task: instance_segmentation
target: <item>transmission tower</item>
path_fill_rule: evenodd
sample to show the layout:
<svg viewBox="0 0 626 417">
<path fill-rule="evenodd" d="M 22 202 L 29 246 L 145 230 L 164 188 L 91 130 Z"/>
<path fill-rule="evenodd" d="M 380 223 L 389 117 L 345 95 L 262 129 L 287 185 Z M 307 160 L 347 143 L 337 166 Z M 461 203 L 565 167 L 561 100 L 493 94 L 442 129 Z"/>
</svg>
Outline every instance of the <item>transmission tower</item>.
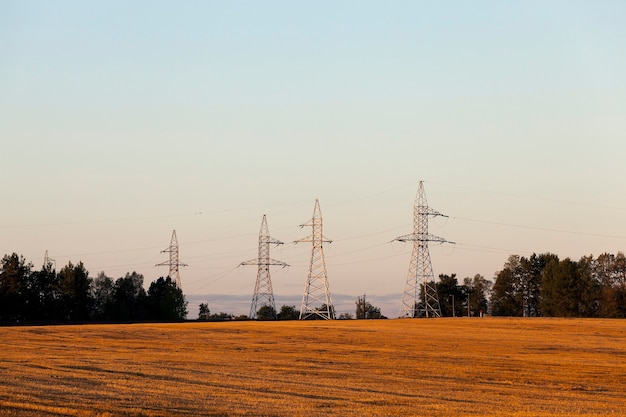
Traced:
<svg viewBox="0 0 626 417">
<path fill-rule="evenodd" d="M 300 227 L 308 226 L 312 226 L 312 236 L 295 241 L 294 243 L 305 242 L 312 242 L 312 248 L 309 269 L 301 306 L 299 319 L 308 319 L 316 316 L 327 320 L 335 318 L 334 310 L 331 299 L 324 258 L 323 253 L 323 243 L 331 243 L 331 241 L 324 237 L 322 231 L 322 217 L 318 199 L 316 200 L 312 219 L 307 223 L 300 225 Z"/>
<path fill-rule="evenodd" d="M 44 269 L 51 268 L 52 268 L 52 264 L 54 263 L 55 267 L 54 269 L 56 269 L 56 263 L 55 259 L 50 258 L 48 254 L 48 250 L 45 250 L 45 252 L 43 266 Z"/>
<path fill-rule="evenodd" d="M 256 320 L 258 309 L 265 305 L 271 308 L 276 319 L 276 310 L 270 275 L 270 266 L 280 266 L 284 267 L 289 266 L 285 263 L 277 260 L 270 259 L 270 244 L 280 245 L 284 243 L 270 236 L 265 215 L 263 215 L 258 241 L 258 258 L 243 262 L 239 265 L 258 265 L 258 272 L 250 312 L 249 318 Z"/>
<path fill-rule="evenodd" d="M 187 266 L 187 264 L 181 263 L 179 261 L 179 247 L 176 235 L 176 231 L 173 229 L 170 246 L 160 253 L 169 253 L 169 261 L 164 262 L 154 265 L 157 266 L 169 266 L 169 272 L 168 276 L 174 281 L 179 289 L 182 289 L 180 278 L 179 269 L 180 266 Z"/>
<path fill-rule="evenodd" d="M 428 233 L 428 217 L 446 216 L 428 207 L 423 182 L 420 180 L 414 207 L 414 214 L 413 233 L 394 239 L 402 242 L 413 241 L 413 249 L 400 310 L 400 317 L 441 317 L 441 313 L 428 246 L 428 242 L 436 242 L 443 243 L 448 241 L 440 237 Z"/>
</svg>

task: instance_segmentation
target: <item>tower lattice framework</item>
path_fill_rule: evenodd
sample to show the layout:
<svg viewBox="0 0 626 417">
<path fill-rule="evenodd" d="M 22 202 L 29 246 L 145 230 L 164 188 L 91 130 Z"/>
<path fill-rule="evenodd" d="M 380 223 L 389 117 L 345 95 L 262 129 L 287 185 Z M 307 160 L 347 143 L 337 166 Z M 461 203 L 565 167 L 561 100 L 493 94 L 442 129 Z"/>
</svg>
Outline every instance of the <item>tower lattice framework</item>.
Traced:
<svg viewBox="0 0 626 417">
<path fill-rule="evenodd" d="M 441 317 L 441 310 L 436 288 L 428 245 L 429 241 L 443 243 L 448 241 L 443 238 L 428 233 L 428 223 L 429 217 L 441 216 L 448 217 L 428 207 L 423 181 L 420 181 L 414 207 L 414 214 L 413 233 L 394 239 L 402 242 L 413 241 L 413 249 L 400 310 L 400 317 Z"/>
<path fill-rule="evenodd" d="M 174 281 L 179 289 L 182 289 L 179 270 L 180 266 L 187 266 L 187 264 L 181 263 L 179 260 L 179 246 L 175 230 L 173 230 L 171 239 L 170 246 L 162 251 L 160 253 L 169 253 L 169 261 L 163 262 L 154 266 L 169 266 L 169 272 L 168 276 Z"/>
<path fill-rule="evenodd" d="M 276 309 L 271 280 L 270 273 L 270 266 L 280 266 L 284 267 L 289 266 L 285 263 L 270 258 L 270 244 L 279 245 L 284 243 L 270 236 L 265 214 L 263 216 L 258 241 L 258 258 L 243 262 L 239 265 L 258 265 L 258 271 L 249 317 L 256 320 L 258 311 L 263 305 L 271 307 L 275 318 L 276 318 Z"/>
<path fill-rule="evenodd" d="M 312 242 L 312 248 L 306 285 L 303 295 L 299 318 L 301 319 L 309 319 L 317 317 L 328 320 L 336 318 L 332 303 L 323 252 L 323 243 L 331 243 L 332 241 L 324 237 L 322 231 L 322 217 L 318 199 L 316 199 L 314 208 L 313 217 L 310 221 L 299 227 L 312 226 L 312 236 L 295 241 L 295 243 L 304 242 Z"/>
</svg>

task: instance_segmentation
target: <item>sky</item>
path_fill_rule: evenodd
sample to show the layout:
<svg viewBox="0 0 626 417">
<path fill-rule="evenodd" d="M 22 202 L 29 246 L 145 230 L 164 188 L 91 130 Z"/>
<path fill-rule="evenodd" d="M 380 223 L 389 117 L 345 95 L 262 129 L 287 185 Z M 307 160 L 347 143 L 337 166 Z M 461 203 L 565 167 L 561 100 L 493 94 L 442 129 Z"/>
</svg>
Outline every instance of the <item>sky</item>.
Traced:
<svg viewBox="0 0 626 417">
<path fill-rule="evenodd" d="M 509 256 L 548 252 L 571 258 L 626 250 L 626 164 L 626 3 L 619 1 L 315 1 L 160 1 L 0 1 L 0 254 L 19 253 L 40 269 L 46 249 L 58 268 L 82 261 L 93 277 L 102 272 L 115 279 L 135 270 L 144 275 L 146 285 L 169 271 L 163 266 L 173 229 L 179 241 L 182 286 L 186 296 L 216 301 L 208 295 L 252 296 L 257 267 L 237 265 L 255 257 L 262 216 L 266 214 L 271 235 L 285 243 L 272 248 L 271 257 L 291 266 L 271 269 L 275 297 L 300 297 L 305 287 L 311 244 L 292 242 L 311 235 L 311 229 L 297 227 L 311 219 L 316 198 L 320 200 L 324 235 L 334 242 L 323 246 L 331 293 L 356 297 L 363 294 L 402 299 L 412 246 L 393 239 L 413 232 L 413 206 L 419 181 L 423 181 L 430 207 L 450 217 L 432 218 L 428 231 L 456 243 L 430 244 L 434 275 L 456 273 L 459 280 L 479 274 L 492 281 Z"/>
</svg>

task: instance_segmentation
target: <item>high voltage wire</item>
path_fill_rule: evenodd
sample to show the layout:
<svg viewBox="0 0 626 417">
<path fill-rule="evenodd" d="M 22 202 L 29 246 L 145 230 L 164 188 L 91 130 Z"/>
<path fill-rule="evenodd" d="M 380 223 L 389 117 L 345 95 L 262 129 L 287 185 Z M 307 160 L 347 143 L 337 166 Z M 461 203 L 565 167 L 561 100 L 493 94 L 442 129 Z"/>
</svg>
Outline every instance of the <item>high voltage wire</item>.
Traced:
<svg viewBox="0 0 626 417">
<path fill-rule="evenodd" d="M 93 224 L 191 216 L 200 216 L 219 213 L 224 213 L 257 209 L 262 207 L 242 207 L 231 209 L 207 210 L 174 214 L 86 221 L 23 225 L 0 225 L 0 228 L 39 226 Z M 547 232 L 615 239 L 626 239 L 626 235 L 617 235 L 568 230 L 472 218 L 451 216 L 449 219 L 468 222 L 488 224 L 503 227 L 510 227 Z M 448 187 L 478 191 L 518 198 L 527 198 L 558 203 L 623 210 L 626 208 L 550 199 L 519 196 L 511 193 L 490 191 L 446 184 L 432 183 Z M 72 257 L 134 252 L 158 249 L 162 246 L 148 246 L 142 247 L 73 254 L 55 254 L 55 257 Z M 511 251 L 510 249 L 464 243 L 458 243 L 456 247 L 460 250 L 499 253 L 531 253 L 523 251 Z M 184 242 L 184 246 L 198 245 L 255 236 L 255 232 L 228 236 L 229 230 L 219 236 L 207 239 Z M 196 260 L 196 264 L 207 261 L 213 261 L 238 256 L 248 250 L 241 250 L 194 256 L 190 258 Z M 335 240 L 335 244 L 346 241 L 363 239 L 407 227 L 401 226 L 386 230 L 343 238 Z M 386 194 L 404 188 L 404 187 L 390 189 L 334 204 L 331 206 L 338 206 L 356 202 Z M 387 242 L 328 256 L 329 260 L 373 249 L 385 245 Z M 385 256 L 358 261 L 332 264 L 338 266 L 377 261 L 400 256 L 396 254 L 389 256 Z M 109 266 L 101 269 L 117 270 L 127 266 L 134 266 L 149 265 L 149 260 L 144 263 L 133 263 Z M 247 224 L 252 223 L 254 219 L 228 226 L 230 229 Z M 306 264 L 302 261 L 291 263 L 292 267 L 301 267 Z M 296 226 L 277 229 L 297 231 Z M 293 205 L 297 203 L 275 204 L 273 207 Z M 283 210 L 273 215 L 284 214 L 292 210 Z M 214 280 L 205 285 L 210 285 Z"/>
<path fill-rule="evenodd" d="M 488 190 L 470 187 L 427 181 L 424 182 L 451 188 L 455 188 L 475 192 L 479 192 L 516 198 L 528 200 L 535 200 L 568 205 L 584 206 L 607 209 L 620 210 L 626 210 L 626 207 L 616 206 L 604 205 L 575 201 L 563 200 L 521 195 L 508 192 Z"/>
<path fill-rule="evenodd" d="M 489 224 L 500 226 L 522 228 L 532 230 L 538 230 L 559 233 L 563 233 L 607 238 L 626 239 L 626 236 L 583 232 L 549 228 L 485 220 L 453 216 L 450 219 L 471 222 Z M 69 257 L 99 255 L 140 251 L 157 249 L 161 248 L 156 246 L 147 247 L 131 248 L 97 252 L 90 252 L 70 254 L 57 254 L 56 257 Z M 215 260 L 216 258 L 227 259 L 230 257 L 236 257 L 248 250 L 238 250 L 206 255 L 201 255 L 188 258 L 199 260 L 203 259 L 207 261 Z M 458 249 L 490 252 L 511 252 L 510 249 L 469 244 L 459 242 L 458 245 L 463 247 Z M 349 237 L 337 240 L 336 243 L 348 240 L 353 240 L 385 233 L 405 227 L 405 226 L 394 228 L 368 234 Z M 382 243 L 344 253 L 329 255 L 328 258 L 335 258 L 360 252 L 385 245 Z M 199 241 L 185 242 L 185 245 L 204 243 L 249 236 L 255 234 L 247 234 L 231 237 L 201 240 Z M 121 269 L 125 265 L 114 265 L 113 266 L 95 269 Z M 135 266 L 146 265 L 149 263 L 142 263 L 124 264 L 127 266 Z M 531 253 L 527 251 L 512 251 L 518 253 Z"/>
<path fill-rule="evenodd" d="M 613 235 L 594 233 L 574 231 L 541 227 L 515 224 L 485 220 L 451 216 L 452 219 L 480 223 L 511 227 L 521 228 L 533 230 L 537 230 L 553 232 L 562 233 L 581 235 L 588 236 L 622 239 L 626 239 L 626 236 L 620 235 Z"/>
<path fill-rule="evenodd" d="M 332 266 L 340 266 L 358 264 L 367 263 L 371 262 L 376 261 L 393 258 L 401 256 L 405 256 L 407 254 L 404 252 L 395 254 L 383 257 L 374 258 L 358 261 L 349 262 L 341 263 L 333 263 Z"/>
<path fill-rule="evenodd" d="M 168 218 L 182 217 L 201 216 L 212 214 L 238 212 L 252 210 L 264 210 L 270 207 L 295 206 L 303 204 L 304 200 L 294 202 L 282 203 L 270 205 L 242 207 L 220 209 L 204 210 L 200 210 L 185 212 L 169 214 L 115 218 L 77 221 L 69 221 L 42 223 L 38 223 L 11 225 L 0 225 L 0 228 L 42 227 L 47 226 L 60 226 L 77 225 L 92 224 L 111 223 Z M 289 211 L 284 211 L 276 214 L 282 214 Z M 306 200 L 307 204 L 310 201 Z M 249 221 L 240 224 L 245 224 Z"/>
<path fill-rule="evenodd" d="M 476 245 L 471 244 L 455 243 L 455 249 L 462 250 L 479 252 L 496 253 L 509 253 L 507 254 L 516 253 L 521 253 L 530 254 L 533 252 L 527 251 L 522 251 L 495 247 Z M 471 249 L 476 248 L 478 249 Z"/>
</svg>

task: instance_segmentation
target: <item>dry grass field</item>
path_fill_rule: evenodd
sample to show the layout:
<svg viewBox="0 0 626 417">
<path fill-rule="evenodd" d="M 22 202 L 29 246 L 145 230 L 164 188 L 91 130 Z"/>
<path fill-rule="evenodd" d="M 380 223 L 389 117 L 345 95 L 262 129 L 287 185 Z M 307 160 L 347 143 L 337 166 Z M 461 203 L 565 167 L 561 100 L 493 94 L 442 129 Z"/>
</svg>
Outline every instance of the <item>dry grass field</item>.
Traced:
<svg viewBox="0 0 626 417">
<path fill-rule="evenodd" d="M 66 415 L 71 416 L 436 416 L 585 416 L 626 415 L 626 320 L 459 318 L 455 319 L 307 322 L 249 322 L 23 327 L 0 327 L 0 416 Z"/>
</svg>

